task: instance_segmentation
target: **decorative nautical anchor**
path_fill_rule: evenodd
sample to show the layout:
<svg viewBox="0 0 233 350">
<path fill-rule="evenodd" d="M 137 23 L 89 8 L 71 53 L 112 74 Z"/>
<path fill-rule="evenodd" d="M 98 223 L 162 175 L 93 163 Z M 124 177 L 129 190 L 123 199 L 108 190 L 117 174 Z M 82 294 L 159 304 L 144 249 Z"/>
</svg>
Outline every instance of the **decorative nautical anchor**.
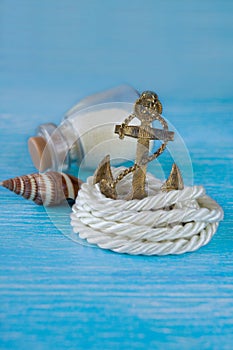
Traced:
<svg viewBox="0 0 233 350">
<path fill-rule="evenodd" d="M 110 165 L 110 155 L 106 156 L 99 165 L 94 175 L 94 184 L 99 183 L 101 192 L 107 197 L 114 199 L 117 199 L 116 187 L 117 183 L 127 175 L 133 173 L 132 187 L 133 191 L 131 199 L 141 199 L 147 196 L 147 193 L 145 188 L 147 164 L 162 154 L 165 149 L 168 141 L 174 141 L 174 132 L 168 130 L 168 126 L 166 120 L 161 116 L 162 110 L 162 105 L 156 93 L 149 91 L 145 91 L 140 95 L 139 99 L 135 102 L 133 114 L 126 118 L 122 124 L 115 127 L 115 133 L 119 134 L 119 138 L 122 139 L 126 136 L 132 137 L 138 139 L 137 144 L 136 159 L 134 165 L 126 169 L 118 175 L 115 181 L 113 178 Z M 176 164 L 174 162 L 171 173 L 168 179 L 161 189 L 163 191 L 169 191 L 175 189 L 183 189 L 183 181 L 179 170 Z M 156 152 L 149 156 L 149 144 L 151 140 L 163 140 L 163 142 Z M 141 122 L 141 126 L 131 126 L 127 125 L 135 118 L 139 119 Z M 151 124 L 154 120 L 158 120 L 161 124 L 163 129 L 152 128 Z"/>
</svg>

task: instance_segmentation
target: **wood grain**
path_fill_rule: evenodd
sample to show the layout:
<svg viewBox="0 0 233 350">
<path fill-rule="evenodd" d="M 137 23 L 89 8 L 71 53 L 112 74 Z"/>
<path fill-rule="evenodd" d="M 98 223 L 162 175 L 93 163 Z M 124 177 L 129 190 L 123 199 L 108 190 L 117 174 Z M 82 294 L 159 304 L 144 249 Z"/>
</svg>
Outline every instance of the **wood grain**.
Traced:
<svg viewBox="0 0 233 350">
<path fill-rule="evenodd" d="M 98 3 L 89 5 L 71 0 L 64 4 L 52 0 L 33 3 L 26 0 L 19 3 L 15 1 L 3 2 L 3 48 L 4 70 L 1 84 L 0 131 L 1 167 L 0 181 L 15 176 L 33 173 L 34 169 L 28 154 L 26 142 L 38 124 L 50 121 L 59 122 L 64 111 L 83 96 L 127 80 L 141 90 L 150 89 L 157 91 L 164 105 L 164 114 L 180 133 L 191 155 L 195 184 L 203 184 L 208 192 L 224 209 L 225 217 L 212 241 L 197 252 L 180 256 L 148 257 L 120 255 L 80 244 L 65 236 L 71 236 L 68 210 L 49 212 L 0 187 L 0 349 L 7 349 L 150 349 L 190 349 L 231 350 L 233 342 L 233 242 L 232 215 L 233 161 L 232 157 L 233 101 L 229 95 L 232 90 L 231 66 L 232 59 L 230 2 L 210 1 L 200 3 L 183 1 L 174 3 L 150 2 L 132 8 L 130 2 L 109 3 L 109 12 Z M 172 163 L 168 153 L 161 158 L 164 174 L 168 176 Z M 84 181 L 90 172 L 82 171 L 81 177 Z M 55 220 L 62 231 L 53 225 Z M 139 74 L 139 68 L 146 67 Z"/>
</svg>

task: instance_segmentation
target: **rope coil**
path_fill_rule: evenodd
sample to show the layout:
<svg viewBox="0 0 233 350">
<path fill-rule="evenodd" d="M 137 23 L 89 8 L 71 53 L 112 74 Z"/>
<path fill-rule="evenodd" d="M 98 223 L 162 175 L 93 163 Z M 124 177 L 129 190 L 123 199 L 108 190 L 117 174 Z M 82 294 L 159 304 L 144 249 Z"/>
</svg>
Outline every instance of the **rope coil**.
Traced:
<svg viewBox="0 0 233 350">
<path fill-rule="evenodd" d="M 162 182 L 150 174 L 147 174 L 148 197 L 140 200 L 126 200 L 131 188 L 132 175 L 127 176 L 117 186 L 117 190 L 120 199 L 114 200 L 106 197 L 100 192 L 98 184 L 93 185 L 93 177 L 89 177 L 82 186 L 76 199 L 71 216 L 71 224 L 75 233 L 79 233 L 80 237 L 104 249 L 109 249 L 116 252 L 137 255 L 158 255 L 179 254 L 194 251 L 207 244 L 215 233 L 219 225 L 219 221 L 223 219 L 223 212 L 221 208 L 215 201 L 205 194 L 205 189 L 201 186 L 186 187 L 182 190 L 174 190 L 167 193 L 161 192 Z M 112 168 L 114 177 L 119 175 L 123 168 Z"/>
</svg>

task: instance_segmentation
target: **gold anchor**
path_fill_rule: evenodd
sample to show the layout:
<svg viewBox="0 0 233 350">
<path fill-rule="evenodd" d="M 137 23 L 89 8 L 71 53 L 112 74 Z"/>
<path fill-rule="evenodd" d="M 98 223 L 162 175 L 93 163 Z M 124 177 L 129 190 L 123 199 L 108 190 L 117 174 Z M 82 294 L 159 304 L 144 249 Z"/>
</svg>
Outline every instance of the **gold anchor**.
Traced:
<svg viewBox="0 0 233 350">
<path fill-rule="evenodd" d="M 119 138 L 122 139 L 126 136 L 132 137 L 138 139 L 137 144 L 136 159 L 134 165 L 126 169 L 119 174 L 115 180 L 113 177 L 110 165 L 110 156 L 108 155 L 101 161 L 94 175 L 93 184 L 99 183 L 101 192 L 107 197 L 114 199 L 117 199 L 116 187 L 117 183 L 127 175 L 133 172 L 133 178 L 132 185 L 133 191 L 131 199 L 141 199 L 148 195 L 145 188 L 146 180 L 146 174 L 147 164 L 162 154 L 165 149 L 168 141 L 174 141 L 174 132 L 169 131 L 167 123 L 161 115 L 162 111 L 162 105 L 156 93 L 149 91 L 144 91 L 135 103 L 133 114 L 126 118 L 122 124 L 115 126 L 115 133 L 119 134 Z M 161 189 L 163 191 L 169 191 L 175 189 L 183 189 L 183 179 L 177 166 L 174 162 L 171 173 L 168 179 Z M 156 152 L 149 156 L 149 146 L 150 140 L 163 140 L 163 142 Z M 158 120 L 161 124 L 163 129 L 152 128 L 151 124 L 154 120 Z M 127 125 L 135 118 L 139 119 L 141 122 L 141 126 L 134 126 Z"/>
</svg>

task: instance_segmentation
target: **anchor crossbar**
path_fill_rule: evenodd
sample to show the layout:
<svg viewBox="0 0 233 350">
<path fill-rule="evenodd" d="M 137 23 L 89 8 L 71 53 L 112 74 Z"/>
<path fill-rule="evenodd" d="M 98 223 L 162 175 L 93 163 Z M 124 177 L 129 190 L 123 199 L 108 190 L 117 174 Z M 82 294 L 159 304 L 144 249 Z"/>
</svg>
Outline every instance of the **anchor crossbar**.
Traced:
<svg viewBox="0 0 233 350">
<path fill-rule="evenodd" d="M 131 126 L 125 125 L 123 129 L 123 133 L 125 136 L 129 136 L 135 138 L 140 138 L 152 140 L 160 140 L 173 141 L 174 139 L 174 132 L 160 129 L 153 128 L 148 126 L 147 127 L 137 126 Z M 116 135 L 121 133 L 121 125 L 116 125 L 115 127 L 115 131 Z"/>
</svg>

